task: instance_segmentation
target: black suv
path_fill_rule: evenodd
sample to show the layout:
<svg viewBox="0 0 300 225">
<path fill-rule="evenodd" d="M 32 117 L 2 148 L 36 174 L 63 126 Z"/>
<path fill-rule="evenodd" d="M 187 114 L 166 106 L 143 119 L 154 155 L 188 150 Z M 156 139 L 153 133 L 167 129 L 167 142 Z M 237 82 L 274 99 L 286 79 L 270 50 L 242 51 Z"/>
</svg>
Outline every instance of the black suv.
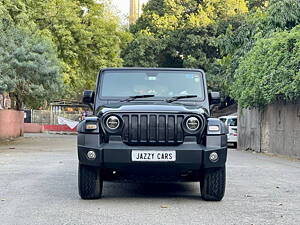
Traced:
<svg viewBox="0 0 300 225">
<path fill-rule="evenodd" d="M 98 78 L 96 91 L 84 91 L 83 103 L 92 106 L 94 116 L 87 117 L 78 125 L 79 193 L 82 199 L 91 199 L 100 198 L 102 194 L 103 181 L 163 182 L 185 181 L 194 182 L 200 182 L 202 199 L 219 201 L 223 198 L 225 189 L 225 164 L 227 156 L 227 130 L 224 124 L 218 119 L 210 118 L 210 106 L 220 103 L 220 96 L 218 92 L 212 92 L 208 93 L 204 71 L 196 69 L 109 68 L 101 70 Z"/>
</svg>

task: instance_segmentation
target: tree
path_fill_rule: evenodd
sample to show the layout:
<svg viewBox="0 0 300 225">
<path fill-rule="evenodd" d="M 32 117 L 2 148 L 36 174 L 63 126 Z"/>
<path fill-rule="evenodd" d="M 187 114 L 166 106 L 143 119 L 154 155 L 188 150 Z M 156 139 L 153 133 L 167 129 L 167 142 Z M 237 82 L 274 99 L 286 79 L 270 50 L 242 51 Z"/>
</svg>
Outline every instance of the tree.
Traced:
<svg viewBox="0 0 300 225">
<path fill-rule="evenodd" d="M 220 51 L 221 59 L 216 59 L 214 66 L 210 72 L 214 79 L 214 84 L 222 84 L 222 89 L 230 96 L 230 88 L 235 80 L 234 75 L 243 59 L 254 46 L 257 40 L 258 40 L 272 36 L 274 32 L 289 30 L 299 24 L 300 16 L 300 1 L 296 0 L 272 0 L 267 4 L 267 7 L 259 9 L 255 8 L 248 14 L 243 16 L 237 16 L 230 19 L 233 20 L 227 28 L 225 33 L 220 35 L 218 38 L 218 44 Z"/>
<path fill-rule="evenodd" d="M 36 36 L 25 31 L 12 26 L 6 26 L 0 25 L 0 91 L 9 92 L 16 101 L 16 109 L 18 110 L 22 109 L 24 104 L 28 107 L 37 107 L 43 105 L 45 101 L 49 100 L 61 92 L 61 80 L 58 60 L 56 56 L 56 53 L 51 44 Z"/>
<path fill-rule="evenodd" d="M 110 8 L 108 1 L 104 1 L 84 0 L 50 0 L 46 1 L 40 0 L 0 0 L 0 12 L 6 20 L 10 21 L 15 26 L 27 31 L 51 42 L 55 48 L 62 68 L 63 79 L 65 86 L 65 98 L 79 98 L 83 90 L 93 88 L 99 69 L 105 67 L 117 67 L 122 65 L 121 50 L 126 44 L 131 37 L 120 25 L 118 17 L 113 14 Z"/>
<path fill-rule="evenodd" d="M 221 84 L 221 88 L 230 96 L 230 88 L 235 79 L 234 75 L 239 66 L 240 63 L 248 52 L 252 49 L 258 39 L 265 38 L 272 36 L 274 32 L 293 29 L 292 28 L 300 23 L 300 1 L 296 0 L 282 0 L 260 1 L 253 0 L 248 3 L 251 4 L 256 4 L 257 7 L 252 7 L 252 11 L 248 14 L 231 18 L 235 22 L 231 22 L 229 26 L 227 27 L 226 32 L 218 37 L 218 44 L 220 51 L 221 59 L 216 60 L 213 68 L 210 72 L 213 76 L 216 84 Z"/>
<path fill-rule="evenodd" d="M 248 0 L 248 8 L 252 10 L 252 9 L 256 9 L 260 8 L 263 9 L 267 7 L 269 3 L 269 0 Z"/>
<path fill-rule="evenodd" d="M 134 33 L 144 30 L 146 30 L 158 36 L 164 35 L 166 31 L 171 31 L 182 28 L 188 28 L 205 27 L 216 22 L 216 21 L 239 14 L 242 14 L 248 12 L 246 1 L 242 0 L 201 0 L 203 1 L 195 0 L 150 0 L 143 10 L 143 14 L 138 20 L 136 24 L 131 27 L 131 31 Z"/>
<path fill-rule="evenodd" d="M 99 3 L 96 1 L 87 1 L 51 0 L 47 1 L 39 0 L 27 0 L 27 9 L 32 12 L 30 19 L 36 22 L 37 28 L 37 32 L 42 36 L 49 39 L 56 45 L 59 58 L 63 66 L 64 81 L 67 87 L 68 98 L 81 96 L 83 89 L 93 88 L 96 80 L 96 76 L 100 68 L 107 67 L 117 67 L 122 65 L 122 60 L 120 57 L 121 48 L 124 42 L 129 38 L 121 28 L 117 17 L 111 12 L 106 3 Z"/>
<path fill-rule="evenodd" d="M 227 27 L 231 25 L 235 26 L 240 21 L 230 18 L 244 18 L 248 11 L 246 1 L 242 1 L 232 0 L 228 1 L 218 0 L 206 0 L 202 1 L 194 0 L 150 0 L 144 8 L 142 16 L 138 19 L 137 23 L 131 26 L 130 29 L 134 36 L 133 40 L 123 52 L 124 65 L 129 66 L 147 66 L 149 65 L 157 67 L 179 67 L 200 68 L 205 70 L 209 78 L 208 83 L 211 89 L 217 89 L 229 94 L 227 74 L 223 73 L 224 67 L 215 62 L 222 57 L 218 40 L 219 36 L 226 33 Z"/>
<path fill-rule="evenodd" d="M 140 33 L 136 35 L 134 39 L 130 44 L 123 52 L 123 59 L 125 62 L 125 66 L 132 67 L 136 66 L 143 67 L 157 67 L 158 65 L 157 61 L 160 53 L 163 48 L 164 43 L 163 43 L 158 39 L 157 39 L 151 35 L 149 35 Z"/>
<path fill-rule="evenodd" d="M 239 1 L 205 0 L 201 1 L 191 0 L 186 1 L 176 0 L 150 0 L 144 9 L 144 13 L 134 26 L 130 28 L 135 37 L 124 53 L 125 64 L 136 66 L 149 64 L 165 67 L 191 67 L 204 69 L 208 73 L 210 87 L 214 89 L 220 89 L 227 95 L 234 96 L 243 107 L 262 106 L 272 102 L 279 98 L 286 100 L 293 100 L 298 96 L 299 88 L 299 81 L 297 70 L 299 64 L 297 51 L 298 41 L 295 42 L 300 22 L 300 0 L 259 0 Z M 268 74 L 272 74 L 273 81 Z M 288 43 L 296 43 L 294 46 Z M 260 83 L 261 79 L 266 83 Z M 135 58 L 136 54 L 140 58 Z M 265 55 L 268 59 L 264 60 Z M 282 64 L 281 59 L 286 65 Z M 283 52 L 288 50 L 292 52 Z"/>
<path fill-rule="evenodd" d="M 263 18 L 266 16 L 266 13 L 259 10 L 243 15 L 238 15 L 230 18 L 226 21 L 219 23 L 219 27 L 225 28 L 225 30 L 220 32 L 216 39 L 216 45 L 219 52 L 219 57 L 215 59 L 210 68 L 208 72 L 212 81 L 212 86 L 220 90 L 228 96 L 230 96 L 230 88 L 234 80 L 234 74 L 239 65 L 241 60 L 252 48 L 255 43 L 257 38 L 263 29 L 264 25 L 262 23 Z"/>
<path fill-rule="evenodd" d="M 6 22 L 4 21 L 9 22 L 13 24 L 17 24 L 23 27 L 23 28 L 32 26 L 33 24 L 31 20 L 30 22 L 29 15 L 30 13 L 27 11 L 25 2 L 22 0 L 0 0 L 0 13 L 1 23 Z"/>
<path fill-rule="evenodd" d="M 215 58 L 219 57 L 218 48 L 216 38 L 219 34 L 218 32 L 224 32 L 226 31 L 218 28 L 218 23 L 232 16 L 248 13 L 248 9 L 245 1 L 235 0 L 226 1 L 220 0 L 206 0 L 202 1 L 194 0 L 150 0 L 144 8 L 143 13 L 135 25 L 131 26 L 130 30 L 134 35 L 134 40 L 129 44 L 127 49 L 123 52 L 124 64 L 128 66 L 143 66 L 148 64 L 163 67 L 186 67 L 201 68 L 208 71 Z M 140 40 L 146 40 L 146 44 Z M 145 58 L 140 59 L 137 56 Z"/>
<path fill-rule="evenodd" d="M 266 29 L 270 29 L 274 30 L 279 29 L 283 30 L 287 29 L 291 29 L 297 25 L 300 24 L 300 1 L 298 0 L 271 0 L 269 6 L 267 10 L 267 15 L 268 15 L 265 21 L 265 25 L 269 27 Z"/>
<path fill-rule="evenodd" d="M 232 87 L 232 93 L 234 98 L 238 100 L 239 104 L 243 107 L 261 107 L 280 99 L 288 101 L 296 100 L 300 95 L 300 72 L 299 68 L 300 62 L 300 24 L 290 31 L 281 31 L 273 33 L 271 37 L 259 39 L 254 46 L 240 63 L 235 75 L 235 81 Z"/>
</svg>

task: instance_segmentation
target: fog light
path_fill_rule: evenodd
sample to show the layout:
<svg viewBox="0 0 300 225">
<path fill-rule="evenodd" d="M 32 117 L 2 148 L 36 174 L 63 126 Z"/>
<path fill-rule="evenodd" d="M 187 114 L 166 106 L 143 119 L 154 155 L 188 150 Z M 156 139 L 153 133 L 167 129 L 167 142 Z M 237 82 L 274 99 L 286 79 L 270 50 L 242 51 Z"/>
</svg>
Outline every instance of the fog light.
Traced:
<svg viewBox="0 0 300 225">
<path fill-rule="evenodd" d="M 219 158 L 217 153 L 216 152 L 212 152 L 214 153 L 211 153 L 209 157 L 210 161 L 214 162 L 218 161 L 218 157 Z"/>
<path fill-rule="evenodd" d="M 93 159 L 93 161 L 96 157 L 96 153 L 94 151 L 90 151 L 87 153 L 87 157 L 90 159 Z"/>
</svg>

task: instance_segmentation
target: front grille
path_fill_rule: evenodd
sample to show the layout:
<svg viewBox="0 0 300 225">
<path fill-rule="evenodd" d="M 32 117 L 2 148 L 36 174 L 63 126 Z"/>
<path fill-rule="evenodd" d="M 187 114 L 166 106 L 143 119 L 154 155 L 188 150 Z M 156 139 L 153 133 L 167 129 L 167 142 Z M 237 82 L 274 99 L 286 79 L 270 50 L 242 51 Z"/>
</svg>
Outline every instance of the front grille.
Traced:
<svg viewBox="0 0 300 225">
<path fill-rule="evenodd" d="M 122 134 L 122 138 L 123 142 L 128 144 L 135 145 L 141 144 L 142 145 L 148 144 L 155 145 L 177 145 L 183 143 L 184 139 L 184 133 L 181 124 L 184 119 L 184 115 L 176 114 L 156 114 L 140 113 L 138 114 L 132 113 L 121 114 L 124 124 Z"/>
</svg>

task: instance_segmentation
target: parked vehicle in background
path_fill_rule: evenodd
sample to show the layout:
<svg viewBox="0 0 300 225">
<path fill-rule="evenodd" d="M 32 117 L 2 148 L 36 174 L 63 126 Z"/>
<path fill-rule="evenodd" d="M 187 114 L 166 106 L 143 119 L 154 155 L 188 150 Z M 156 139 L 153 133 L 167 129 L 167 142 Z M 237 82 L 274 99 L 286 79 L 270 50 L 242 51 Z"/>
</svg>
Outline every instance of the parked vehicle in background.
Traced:
<svg viewBox="0 0 300 225">
<path fill-rule="evenodd" d="M 221 121 L 225 123 L 225 124 L 228 128 L 228 135 L 227 133 L 228 141 L 226 141 L 230 144 L 233 144 L 234 147 L 237 147 L 237 143 L 238 139 L 237 116 L 235 115 L 231 115 L 229 116 L 223 116 L 219 118 Z"/>
</svg>

